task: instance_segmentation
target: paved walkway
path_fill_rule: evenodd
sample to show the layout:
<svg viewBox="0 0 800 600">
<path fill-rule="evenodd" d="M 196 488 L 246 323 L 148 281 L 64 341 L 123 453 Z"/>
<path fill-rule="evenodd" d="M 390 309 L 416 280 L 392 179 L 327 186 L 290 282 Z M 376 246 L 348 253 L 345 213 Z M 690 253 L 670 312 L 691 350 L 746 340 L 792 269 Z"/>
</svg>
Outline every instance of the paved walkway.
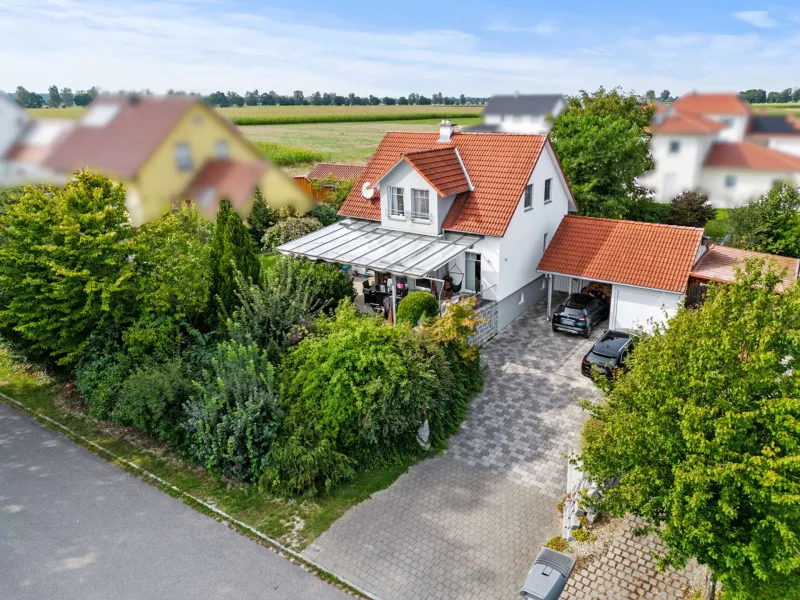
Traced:
<svg viewBox="0 0 800 600">
<path fill-rule="evenodd" d="M 528 569 L 543 543 L 560 532 L 560 519 L 555 508 L 566 486 L 566 458 L 584 420 L 574 396 L 584 397 L 595 394 L 593 385 L 579 373 L 580 359 L 593 342 L 568 333 L 553 333 L 544 318 L 544 306 L 539 306 L 518 319 L 482 349 L 488 369 L 485 389 L 475 401 L 461 430 L 451 439 L 448 452 L 415 466 L 392 486 L 349 511 L 307 549 L 306 555 L 385 600 L 404 599 L 511 599 L 517 596 Z"/>
<path fill-rule="evenodd" d="M 56 598 L 60 600 L 201 599 L 343 600 L 350 597 L 275 553 L 110 464 L 0 402 L 0 599 L 17 600 Z"/>
</svg>

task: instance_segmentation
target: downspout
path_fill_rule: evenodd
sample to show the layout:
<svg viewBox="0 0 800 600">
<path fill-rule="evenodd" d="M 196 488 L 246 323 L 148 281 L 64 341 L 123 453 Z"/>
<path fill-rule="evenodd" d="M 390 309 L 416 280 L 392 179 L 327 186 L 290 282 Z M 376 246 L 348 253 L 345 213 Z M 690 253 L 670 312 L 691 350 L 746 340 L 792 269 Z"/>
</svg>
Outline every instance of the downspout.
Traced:
<svg viewBox="0 0 800 600">
<path fill-rule="evenodd" d="M 552 278 L 552 274 L 547 274 L 547 313 L 545 317 L 548 321 L 551 317 L 552 313 Z"/>
</svg>

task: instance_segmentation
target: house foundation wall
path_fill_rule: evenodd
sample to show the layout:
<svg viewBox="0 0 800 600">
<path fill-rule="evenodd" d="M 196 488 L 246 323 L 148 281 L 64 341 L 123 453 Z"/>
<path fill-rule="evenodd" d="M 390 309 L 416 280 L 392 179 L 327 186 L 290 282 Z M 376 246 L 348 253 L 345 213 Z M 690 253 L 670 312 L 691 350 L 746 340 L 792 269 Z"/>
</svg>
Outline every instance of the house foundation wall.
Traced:
<svg viewBox="0 0 800 600">
<path fill-rule="evenodd" d="M 502 330 L 516 318 L 537 304 L 546 297 L 547 293 L 546 277 L 543 274 L 504 298 L 498 302 L 498 331 Z"/>
<path fill-rule="evenodd" d="M 476 316 L 487 320 L 477 325 L 476 332 L 469 340 L 469 345 L 481 345 L 497 335 L 498 331 L 498 302 L 492 302 L 481 307 L 476 310 Z"/>
</svg>

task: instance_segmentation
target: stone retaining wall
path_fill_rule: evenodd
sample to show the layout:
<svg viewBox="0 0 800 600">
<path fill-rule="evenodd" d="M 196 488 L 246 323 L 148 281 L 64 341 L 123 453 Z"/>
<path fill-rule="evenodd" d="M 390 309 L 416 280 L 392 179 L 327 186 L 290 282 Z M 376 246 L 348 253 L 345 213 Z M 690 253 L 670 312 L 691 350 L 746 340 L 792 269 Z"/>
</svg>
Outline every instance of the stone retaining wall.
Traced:
<svg viewBox="0 0 800 600">
<path fill-rule="evenodd" d="M 495 336 L 498 332 L 498 302 L 491 302 L 476 309 L 476 316 L 487 320 L 478 324 L 476 332 L 469 341 L 470 345 L 482 345 Z"/>
</svg>

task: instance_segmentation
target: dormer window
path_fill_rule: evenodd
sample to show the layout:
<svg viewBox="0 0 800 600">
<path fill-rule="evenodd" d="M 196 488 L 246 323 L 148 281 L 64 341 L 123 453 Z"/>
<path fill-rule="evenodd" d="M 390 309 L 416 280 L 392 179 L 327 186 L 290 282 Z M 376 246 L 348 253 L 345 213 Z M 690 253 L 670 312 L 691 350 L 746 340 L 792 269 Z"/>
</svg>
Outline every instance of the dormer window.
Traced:
<svg viewBox="0 0 800 600">
<path fill-rule="evenodd" d="M 420 221 L 430 221 L 429 198 L 429 191 L 412 189 L 412 219 Z"/>
<path fill-rule="evenodd" d="M 390 218 L 401 219 L 405 220 L 404 192 L 403 188 L 395 187 L 388 187 L 389 204 L 388 209 Z"/>
</svg>

